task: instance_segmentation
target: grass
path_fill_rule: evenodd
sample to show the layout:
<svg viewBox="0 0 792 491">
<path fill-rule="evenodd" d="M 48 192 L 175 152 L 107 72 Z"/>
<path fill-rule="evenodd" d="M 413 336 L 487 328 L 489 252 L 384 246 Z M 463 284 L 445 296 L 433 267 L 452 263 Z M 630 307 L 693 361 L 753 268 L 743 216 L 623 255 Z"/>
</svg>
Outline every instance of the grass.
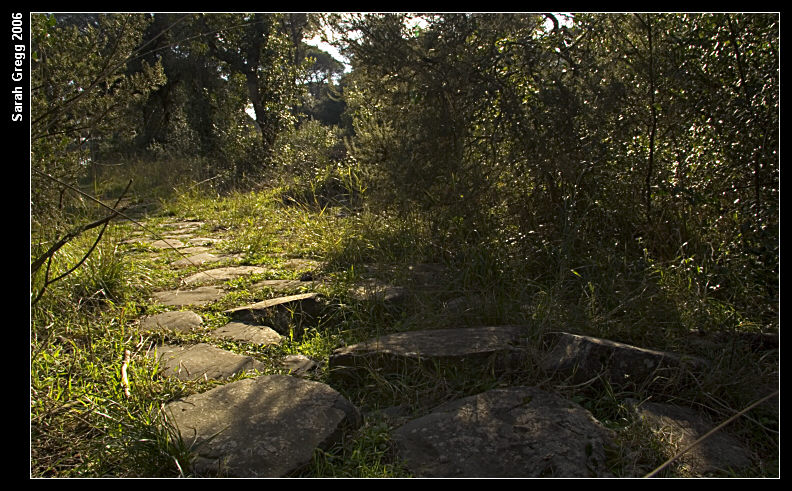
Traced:
<svg viewBox="0 0 792 491">
<path fill-rule="evenodd" d="M 239 255 L 236 263 L 269 267 L 266 275 L 230 281 L 225 286 L 231 292 L 222 303 L 196 309 L 209 331 L 227 322 L 222 309 L 275 296 L 274 290 L 251 290 L 253 282 L 267 278 L 296 278 L 302 271 L 286 268 L 288 258 L 313 259 L 324 263 L 322 293 L 332 300 L 334 309 L 300 339 L 290 339 L 278 347 L 257 348 L 239 343 L 223 343 L 221 347 L 267 361 L 267 373 L 283 373 L 276 360 L 288 354 L 302 354 L 324 363 L 335 348 L 381 334 L 412 329 L 507 324 L 532 324 L 538 333 L 558 328 L 653 348 L 687 352 L 715 362 L 715 368 L 694 387 L 667 394 L 668 399 L 704 409 L 722 420 L 773 388 L 778 376 L 777 353 L 756 354 L 741 343 L 694 344 L 687 333 L 693 325 L 730 333 L 757 330 L 764 321 L 723 296 L 699 287 L 699 271 L 683 261 L 661 263 L 639 258 L 630 263 L 613 250 L 567 258 L 568 268 L 544 268 L 559 251 L 545 244 L 532 259 L 516 260 L 507 252 L 470 241 L 470 246 L 449 250 L 458 237 L 440 240 L 428 221 L 418 213 L 397 216 L 363 206 L 355 209 L 283 204 L 280 190 L 203 196 L 200 188 L 185 186 L 176 197 L 163 201 L 159 214 L 148 218 L 146 238 L 152 242 L 151 231 L 164 235 L 170 222 L 180 219 L 200 219 L 199 236 L 222 236 L 221 252 Z M 164 310 L 148 302 L 150 292 L 177 287 L 179 277 L 204 268 L 170 269 L 168 262 L 180 256 L 170 250 L 158 254 L 146 243 L 124 243 L 136 227 L 128 223 L 114 223 L 99 246 L 82 267 L 50 287 L 31 314 L 31 476 L 36 477 L 148 477 L 189 475 L 190 452 L 161 415 L 160 407 L 169 401 L 210 387 L 212 383 L 179 381 L 159 376 L 157 365 L 143 354 L 157 342 L 193 342 L 206 340 L 203 334 L 142 335 L 134 328 L 135 319 Z M 566 394 L 618 432 L 620 445 L 610 453 L 616 475 L 627 475 L 629 469 L 650 470 L 668 457 L 668 445 L 630 418 L 622 402 L 627 397 L 642 399 L 643 393 L 618 393 L 602 384 L 570 388 L 535 369 L 509 380 L 447 368 L 437 371 L 408 370 L 398 374 L 371 373 L 367 380 L 341 384 L 321 371 L 313 377 L 332 384 L 359 407 L 371 410 L 362 428 L 331 449 L 318 450 L 312 464 L 295 475 L 315 477 L 407 477 L 396 458 L 389 437 L 395 421 L 380 411 L 401 405 L 414 416 L 441 402 L 509 383 L 537 385 Z M 758 462 L 746 475 L 777 475 L 778 414 L 764 405 L 733 424 L 730 429 L 752 447 Z M 411 288 L 404 310 L 391 309 L 380 302 L 359 302 L 348 295 L 349 287 L 372 273 L 384 281 Z M 409 267 L 423 262 L 445 267 L 433 290 L 426 292 L 412 283 Z M 56 257 L 52 270 L 65 271 L 91 244 L 88 235 L 70 243 Z M 133 353 L 129 371 L 131 398 L 122 391 L 120 369 L 125 349 Z M 662 475 L 681 476 L 685 471 L 672 466 Z M 448 303 L 462 308 L 443 309 Z"/>
</svg>

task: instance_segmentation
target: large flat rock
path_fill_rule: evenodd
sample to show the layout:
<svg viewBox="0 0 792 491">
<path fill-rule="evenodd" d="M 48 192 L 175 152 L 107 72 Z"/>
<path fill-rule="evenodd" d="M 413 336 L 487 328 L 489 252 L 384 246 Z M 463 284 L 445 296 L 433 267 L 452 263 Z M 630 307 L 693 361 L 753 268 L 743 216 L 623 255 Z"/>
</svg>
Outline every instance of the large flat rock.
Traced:
<svg viewBox="0 0 792 491">
<path fill-rule="evenodd" d="M 182 380 L 190 380 L 207 379 L 218 380 L 227 379 L 235 375 L 255 370 L 263 370 L 267 368 L 265 364 L 251 357 L 230 352 L 205 343 L 190 346 L 160 345 L 149 355 L 155 358 L 163 369 L 162 373 L 166 376 L 176 377 Z"/>
<path fill-rule="evenodd" d="M 201 327 L 203 323 L 202 318 L 194 312 L 190 311 L 172 311 L 145 317 L 140 322 L 140 328 L 144 330 L 155 331 L 164 331 L 189 332 L 197 329 Z"/>
<path fill-rule="evenodd" d="M 445 404 L 435 409 L 429 415 L 410 421 L 393 432 L 393 437 L 399 458 L 403 459 L 408 469 L 418 477 L 437 478 L 524 478 L 547 477 L 572 478 L 609 477 L 605 464 L 605 448 L 612 440 L 612 433 L 595 420 L 589 412 L 575 403 L 559 396 L 531 387 L 513 387 L 493 390 Z"/>
<path fill-rule="evenodd" d="M 362 421 L 356 408 L 335 390 L 322 383 L 281 375 L 271 375 L 237 381 L 169 404 L 164 409 L 179 430 L 185 443 L 194 445 L 197 455 L 193 470 L 199 475 L 238 477 L 283 477 L 310 463 L 317 448 L 325 449 L 339 441 L 345 431 L 357 428 Z"/>
<path fill-rule="evenodd" d="M 183 221 L 165 222 L 162 225 L 163 227 L 177 230 L 182 232 L 193 231 L 198 229 L 205 223 L 197 220 L 181 220 Z"/>
<path fill-rule="evenodd" d="M 507 369 L 518 363 L 523 353 L 523 338 L 528 334 L 526 326 L 507 325 L 466 328 L 440 329 L 394 333 L 356 344 L 340 348 L 334 351 L 329 360 L 329 367 L 336 370 L 361 368 L 382 370 L 397 369 L 405 362 L 438 362 L 479 363 L 485 361 L 493 361 L 495 368 Z"/>
<path fill-rule="evenodd" d="M 392 305 L 403 304 L 407 296 L 407 289 L 403 287 L 390 285 L 379 281 L 375 279 L 369 279 L 354 287 L 350 292 L 350 296 L 357 301 L 377 301 Z"/>
<path fill-rule="evenodd" d="M 266 268 L 255 266 L 230 266 L 224 267 L 216 268 L 196 273 L 183 279 L 183 282 L 188 285 L 192 285 L 204 283 L 218 283 L 245 276 L 255 274 L 263 274 L 270 270 Z"/>
<path fill-rule="evenodd" d="M 182 248 L 187 245 L 181 241 L 177 239 L 171 238 L 165 238 L 163 239 L 156 240 L 149 245 L 152 247 L 158 249 L 177 249 Z"/>
<path fill-rule="evenodd" d="M 281 291 L 294 290 L 305 287 L 311 287 L 315 283 L 312 281 L 306 281 L 287 279 L 273 279 L 269 280 L 263 280 L 255 283 L 250 286 L 250 291 L 265 289 L 270 289 L 276 291 Z"/>
<path fill-rule="evenodd" d="M 184 268 L 192 266 L 199 266 L 205 264 L 213 263 L 221 261 L 227 258 L 229 256 L 220 256 L 207 252 L 200 252 L 200 253 L 185 257 L 181 259 L 171 262 L 171 266 L 178 268 Z"/>
<path fill-rule="evenodd" d="M 217 301 L 225 295 L 225 291 L 219 287 L 209 286 L 205 286 L 189 290 L 174 290 L 154 293 L 153 297 L 155 301 L 163 305 L 172 306 L 185 306 L 194 305 L 198 306 L 208 304 Z"/>
</svg>

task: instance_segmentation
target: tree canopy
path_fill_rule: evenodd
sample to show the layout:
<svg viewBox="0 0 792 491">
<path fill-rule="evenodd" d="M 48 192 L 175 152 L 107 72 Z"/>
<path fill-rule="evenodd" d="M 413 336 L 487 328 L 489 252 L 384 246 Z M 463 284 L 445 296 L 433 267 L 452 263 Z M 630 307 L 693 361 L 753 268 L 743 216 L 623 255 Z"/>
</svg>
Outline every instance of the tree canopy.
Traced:
<svg viewBox="0 0 792 491">
<path fill-rule="evenodd" d="M 776 290 L 778 250 L 779 17 L 775 14 L 573 14 L 563 20 L 552 14 L 301 14 L 297 13 L 163 14 L 33 15 L 33 168 L 73 183 L 87 163 L 133 154 L 152 159 L 189 159 L 196 179 L 219 178 L 230 187 L 259 178 L 272 170 L 319 169 L 344 161 L 366 177 L 371 198 L 391 207 L 428 211 L 440 235 L 458 241 L 455 230 L 477 231 L 464 239 L 501 243 L 511 257 L 527 256 L 555 243 L 559 270 L 575 257 L 588 258 L 601 246 L 620 254 L 712 262 L 700 275 L 707 288 L 725 284 L 722 272 L 739 270 L 769 295 Z M 335 45 L 350 62 L 350 73 L 328 54 L 304 41 L 326 27 L 335 31 Z M 58 207 L 59 194 L 35 176 L 33 204 L 35 220 Z M 319 148 L 334 149 L 332 159 L 318 156 Z M 300 142 L 326 141 L 297 152 Z M 310 119 L 320 123 L 295 132 Z"/>
</svg>

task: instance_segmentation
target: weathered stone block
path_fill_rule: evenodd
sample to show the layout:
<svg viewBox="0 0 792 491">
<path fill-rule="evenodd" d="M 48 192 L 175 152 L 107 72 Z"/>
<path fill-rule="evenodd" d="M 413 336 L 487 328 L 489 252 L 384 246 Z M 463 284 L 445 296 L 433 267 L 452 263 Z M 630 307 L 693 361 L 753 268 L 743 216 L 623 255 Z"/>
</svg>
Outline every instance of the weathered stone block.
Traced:
<svg viewBox="0 0 792 491">
<path fill-rule="evenodd" d="M 698 371 L 705 370 L 707 365 L 704 360 L 675 353 L 646 349 L 604 339 L 559 332 L 546 334 L 546 339 L 551 349 L 544 358 L 542 364 L 545 371 L 567 375 L 573 382 L 580 383 L 600 377 L 617 386 L 637 386 L 644 387 L 682 377 L 689 371 Z"/>
<path fill-rule="evenodd" d="M 298 336 L 302 334 L 301 321 L 314 319 L 320 316 L 325 306 L 324 302 L 318 293 L 307 293 L 271 299 L 227 310 L 226 314 L 236 321 L 268 325 L 281 334 Z M 289 328 L 294 328 L 294 332 L 290 333 Z"/>
<path fill-rule="evenodd" d="M 409 422 L 397 429 L 393 434 L 399 456 L 416 476 L 433 478 L 605 477 L 609 475 L 605 467 L 605 449 L 612 439 L 612 433 L 596 421 L 589 412 L 576 403 L 532 387 L 513 387 L 493 390 L 442 405 L 427 415 Z"/>
<path fill-rule="evenodd" d="M 339 441 L 345 431 L 357 428 L 361 423 L 360 413 L 352 404 L 331 387 L 321 383 L 284 375 L 269 375 L 235 382 L 168 404 L 165 409 L 170 421 L 177 427 L 185 443 L 192 445 L 197 454 L 193 470 L 199 475 L 237 477 L 283 477 L 310 463 L 317 448 L 325 449 Z"/>
<path fill-rule="evenodd" d="M 525 354 L 522 340 L 527 333 L 525 326 L 488 326 L 471 328 L 441 329 L 395 333 L 335 350 L 329 360 L 329 368 L 338 372 L 353 371 L 357 369 L 399 372 L 405 364 L 420 363 L 428 367 L 438 363 L 443 364 L 451 363 L 464 366 L 487 366 L 490 362 L 496 370 L 505 370 L 518 367 Z"/>
<path fill-rule="evenodd" d="M 683 451 L 708 432 L 715 426 L 709 418 L 689 408 L 660 403 L 628 401 L 642 421 L 649 427 L 668 445 L 672 446 L 675 453 Z M 747 468 L 752 464 L 749 450 L 734 437 L 722 430 L 713 434 L 684 453 L 678 460 L 693 475 L 705 475 L 715 473 L 726 473 Z"/>
<path fill-rule="evenodd" d="M 200 328 L 203 322 L 202 318 L 194 312 L 190 311 L 173 311 L 154 315 L 143 318 L 140 322 L 140 326 L 141 330 L 158 331 L 165 330 L 165 331 L 188 332 Z"/>
<path fill-rule="evenodd" d="M 171 306 L 204 305 L 218 300 L 225 295 L 224 290 L 218 287 L 210 286 L 206 286 L 190 290 L 176 290 L 153 293 L 154 300 L 161 304 Z"/>
<path fill-rule="evenodd" d="M 278 344 L 283 341 L 283 337 L 275 331 L 267 326 L 255 325 L 242 322 L 232 321 L 212 332 L 210 337 L 216 339 L 221 339 L 260 345 L 264 346 Z"/>
<path fill-rule="evenodd" d="M 183 279 L 183 282 L 187 285 L 192 285 L 202 283 L 218 283 L 245 276 L 255 274 L 263 274 L 269 271 L 265 268 L 256 266 L 230 266 L 224 267 L 216 268 L 196 273 Z"/>
<path fill-rule="evenodd" d="M 266 368 L 265 364 L 251 357 L 230 352 L 205 343 L 190 346 L 182 346 L 164 345 L 158 346 L 150 356 L 155 357 L 163 369 L 164 376 L 173 376 L 183 380 L 196 380 L 202 378 L 216 380 L 227 379 L 235 375 L 252 370 L 262 370 Z"/>
</svg>

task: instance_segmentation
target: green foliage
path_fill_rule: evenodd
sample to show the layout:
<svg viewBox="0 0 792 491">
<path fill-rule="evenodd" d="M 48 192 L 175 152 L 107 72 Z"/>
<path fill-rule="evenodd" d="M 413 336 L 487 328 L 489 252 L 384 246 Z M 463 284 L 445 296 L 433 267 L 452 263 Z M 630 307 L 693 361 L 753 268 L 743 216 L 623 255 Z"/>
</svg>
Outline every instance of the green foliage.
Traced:
<svg viewBox="0 0 792 491">
<path fill-rule="evenodd" d="M 325 126 L 314 120 L 308 120 L 291 130 L 281 134 L 275 145 L 272 173 L 273 181 L 284 188 L 282 195 L 284 202 L 322 208 L 328 205 L 354 207 L 359 207 L 366 190 L 366 186 L 360 169 L 355 160 L 347 156 L 346 147 L 339 128 Z"/>
<path fill-rule="evenodd" d="M 349 478 L 402 478 L 411 477 L 409 473 L 397 463 L 393 463 L 393 453 L 388 426 L 382 423 L 373 423 L 363 427 L 348 441 L 326 450 L 317 450 L 314 455 L 313 462 L 303 470 L 295 474 L 294 477 Z"/>
<path fill-rule="evenodd" d="M 37 54 L 31 65 L 31 118 L 32 166 L 37 170 L 73 185 L 83 171 L 83 162 L 90 156 L 89 147 L 97 142 L 126 137 L 131 131 L 128 110 L 133 102 L 142 100 L 155 88 L 164 82 L 162 67 L 156 64 L 144 64 L 138 74 L 125 74 L 126 63 L 134 54 L 148 20 L 145 16 L 136 14 L 100 15 L 83 25 L 70 22 L 68 17 L 60 23 L 53 23 L 53 17 L 35 13 L 31 18 L 32 51 Z M 31 183 L 33 224 L 36 231 L 57 230 L 58 217 L 65 211 L 64 195 L 66 191 L 38 173 L 33 173 Z M 49 226 L 40 228 L 44 222 Z"/>
<path fill-rule="evenodd" d="M 687 276 L 695 290 L 714 293 L 772 330 L 778 277 L 777 142 L 777 15 L 577 14 L 569 24 L 543 28 L 549 16 L 478 14 L 425 16 L 422 30 L 409 31 L 405 15 L 364 15 L 343 17 L 338 25 L 363 32 L 363 37 L 346 37 L 341 45 L 352 57 L 354 69 L 346 93 L 356 132 L 352 154 L 368 174 L 371 195 L 403 210 L 418 207 L 432 220 L 438 247 L 461 252 L 475 244 L 502 250 L 494 255 L 545 265 L 536 272 L 567 283 L 570 269 L 596 271 L 604 256 L 609 267 L 594 276 L 600 280 L 610 274 L 633 277 L 631 266 L 647 257 L 661 268 L 673 268 L 683 260 L 708 274 Z M 750 291 L 765 297 L 751 306 L 737 298 Z M 522 269 L 518 262 L 499 269 Z M 605 302 L 615 308 L 624 300 L 614 301 Z M 616 270 L 618 256 L 627 257 Z"/>
<path fill-rule="evenodd" d="M 163 215 L 204 219 L 207 230 L 223 231 L 223 251 L 241 255 L 241 263 L 269 265 L 267 277 L 292 278 L 299 273 L 280 268 L 286 256 L 324 260 L 322 292 L 334 300 L 332 314 L 274 351 L 236 346 L 272 363 L 285 353 L 302 353 L 325 361 L 336 347 L 386 332 L 428 327 L 529 323 L 538 335 L 550 329 L 588 334 L 647 347 L 695 354 L 713 362 L 711 373 L 672 394 L 724 418 L 766 393 L 778 376 L 777 352 L 753 353 L 744 336 L 778 332 L 779 272 L 779 67 L 777 14 L 578 14 L 564 19 L 548 14 L 444 14 L 420 16 L 421 24 L 406 14 L 327 15 L 343 33 L 338 45 L 354 67 L 332 90 L 327 81 L 340 75 L 337 63 L 299 43 L 304 23 L 294 14 L 127 14 L 34 16 L 33 166 L 72 183 L 93 184 L 95 193 L 114 197 L 133 176 L 133 199 L 159 198 Z M 155 377 L 156 367 L 135 356 L 136 394 L 129 400 L 118 389 L 118 361 L 126 348 L 138 355 L 155 339 L 140 339 L 130 330 L 129 320 L 142 314 L 148 290 L 177 284 L 164 259 L 143 260 L 147 245 L 120 245 L 114 227 L 74 274 L 55 284 L 31 312 L 33 474 L 58 476 L 179 475 L 189 461 L 189 451 L 161 419 L 157 405 L 197 388 Z M 436 377 L 410 371 L 343 388 L 354 403 L 378 409 L 406 401 L 412 410 L 501 382 L 451 371 Z M 595 384 L 563 388 L 618 432 L 622 446 L 611 455 L 616 473 L 655 466 L 668 455 L 661 441 L 626 416 L 623 393 Z M 319 452 L 305 476 L 403 476 L 389 447 L 389 421 L 373 418 L 341 445 Z M 63 230 L 98 218 L 87 201 L 60 199 L 67 194 L 36 177 L 33 184 L 32 256 L 40 256 Z M 419 262 L 442 266 L 433 290 L 413 292 L 404 313 L 350 298 L 349 288 L 371 272 L 408 287 L 406 271 Z M 756 469 L 777 465 L 777 414 L 765 407 L 735 426 L 761 457 Z M 228 283 L 231 295 L 202 314 L 213 326 L 224 320 L 218 309 L 271 294 L 247 289 L 253 279 Z M 77 263 L 94 241 L 87 233 L 69 242 L 47 265 L 55 276 Z M 346 107 L 351 129 L 324 124 L 329 93 Z M 523 382 L 548 384 L 541 373 L 530 373 Z M 708 344 L 690 332 L 716 336 L 720 343 Z M 33 293 L 42 283 L 41 272 L 31 278 Z"/>
<path fill-rule="evenodd" d="M 346 150 L 339 130 L 334 128 L 325 126 L 314 120 L 310 120 L 280 135 L 275 146 L 275 174 L 311 179 L 319 174 L 326 168 L 345 160 Z"/>
</svg>

